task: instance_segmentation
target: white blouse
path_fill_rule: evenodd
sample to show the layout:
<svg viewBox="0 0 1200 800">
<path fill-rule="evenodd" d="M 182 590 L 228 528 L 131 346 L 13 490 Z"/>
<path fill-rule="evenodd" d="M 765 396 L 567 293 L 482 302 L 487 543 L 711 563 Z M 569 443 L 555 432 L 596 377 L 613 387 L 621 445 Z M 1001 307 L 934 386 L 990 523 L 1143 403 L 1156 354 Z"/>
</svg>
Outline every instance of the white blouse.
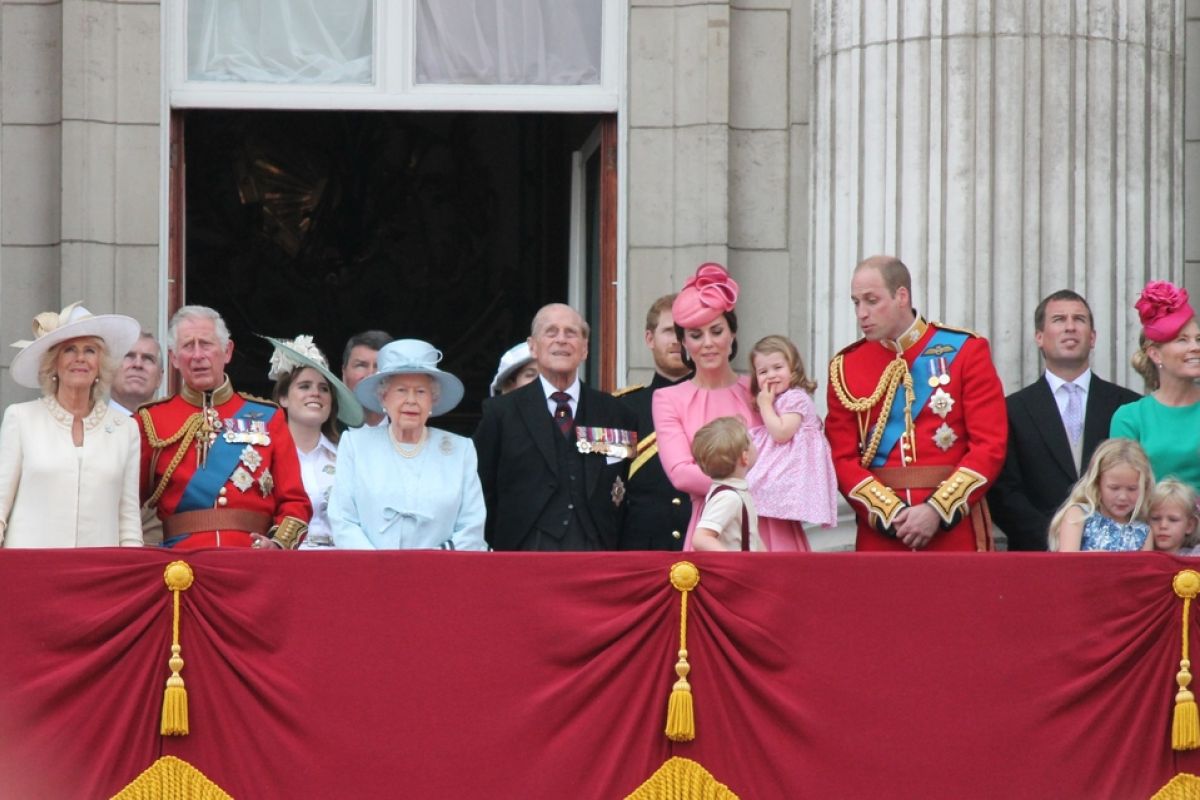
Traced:
<svg viewBox="0 0 1200 800">
<path fill-rule="evenodd" d="M 327 549 L 333 546 L 332 532 L 328 512 L 329 499 L 335 481 L 337 453 L 337 446 L 322 434 L 317 445 L 308 454 L 297 448 L 297 454 L 301 469 L 303 483 L 312 505 L 313 513 L 308 526 L 308 534 L 300 549 Z"/>
<path fill-rule="evenodd" d="M 83 422 L 83 446 L 75 447 L 71 432 L 73 416 L 52 397 L 43 398 L 7 407 L 0 425 L 0 546 L 54 548 L 143 545 L 139 506 L 140 437 L 134 420 L 112 410 L 106 403 L 98 402 Z"/>
</svg>

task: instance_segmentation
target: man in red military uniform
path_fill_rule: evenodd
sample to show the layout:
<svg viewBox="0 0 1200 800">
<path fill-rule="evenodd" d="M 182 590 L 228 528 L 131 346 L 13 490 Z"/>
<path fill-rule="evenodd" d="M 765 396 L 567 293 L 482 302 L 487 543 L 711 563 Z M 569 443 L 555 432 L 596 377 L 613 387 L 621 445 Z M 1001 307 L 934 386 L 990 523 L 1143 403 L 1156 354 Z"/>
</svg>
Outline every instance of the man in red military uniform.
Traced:
<svg viewBox="0 0 1200 800">
<path fill-rule="evenodd" d="M 857 550 L 991 550 L 993 545 L 985 498 L 1006 457 L 1007 422 L 1004 394 L 985 339 L 974 333 L 924 321 L 912 307 L 910 274 L 904 264 L 892 256 L 874 256 L 857 265 L 851 284 L 851 296 L 864 338 L 840 352 L 831 362 L 826 427 L 839 487 L 857 514 Z"/>
<path fill-rule="evenodd" d="M 141 474 L 143 502 L 155 509 L 164 526 L 163 545 L 177 548 L 273 546 L 294 549 L 305 535 L 312 508 L 303 484 L 295 446 L 283 414 L 273 403 L 235 393 L 224 370 L 234 351 L 226 326 L 217 311 L 203 306 L 185 306 L 174 315 L 169 330 L 171 364 L 180 371 L 184 386 L 178 395 L 140 407 L 137 416 L 142 437 Z"/>
</svg>

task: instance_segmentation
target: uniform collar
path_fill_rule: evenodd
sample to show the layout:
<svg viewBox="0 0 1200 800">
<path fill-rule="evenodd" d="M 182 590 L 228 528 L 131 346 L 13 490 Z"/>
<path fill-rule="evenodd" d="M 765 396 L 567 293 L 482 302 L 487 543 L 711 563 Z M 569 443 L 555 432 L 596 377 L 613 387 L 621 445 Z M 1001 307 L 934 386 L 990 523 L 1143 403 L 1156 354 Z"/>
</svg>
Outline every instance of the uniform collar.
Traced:
<svg viewBox="0 0 1200 800">
<path fill-rule="evenodd" d="M 673 380 L 656 371 L 650 385 L 652 390 L 676 385 L 691 378 L 694 373 L 690 372 L 681 378 Z"/>
<path fill-rule="evenodd" d="M 895 340 L 884 339 L 880 342 L 885 348 L 898 353 L 902 353 L 920 341 L 927 331 L 929 324 L 917 313 L 913 322 L 906 331 Z"/>
<path fill-rule="evenodd" d="M 220 405 L 232 399 L 234 394 L 230 380 L 227 375 L 222 385 L 211 392 L 205 392 L 193 389 L 185 384 L 181 389 L 179 395 L 185 402 L 197 407 L 205 407 L 205 394 L 209 395 L 208 401 L 210 405 L 215 406 Z"/>
</svg>

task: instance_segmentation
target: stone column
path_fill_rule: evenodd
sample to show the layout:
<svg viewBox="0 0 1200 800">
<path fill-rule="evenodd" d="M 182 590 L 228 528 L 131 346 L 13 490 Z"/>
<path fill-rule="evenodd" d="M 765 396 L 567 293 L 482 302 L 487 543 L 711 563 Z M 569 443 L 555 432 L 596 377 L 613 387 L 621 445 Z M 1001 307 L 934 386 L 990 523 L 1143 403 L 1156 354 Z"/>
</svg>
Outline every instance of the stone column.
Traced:
<svg viewBox="0 0 1200 800">
<path fill-rule="evenodd" d="M 1044 294 L 1069 287 L 1089 298 L 1099 334 L 1093 365 L 1101 375 L 1141 388 L 1128 365 L 1138 326 L 1132 303 L 1146 279 L 1182 279 L 1183 4 L 1169 0 L 1053 0 L 966 0 L 944 3 L 921 0 L 814 0 L 812 309 L 817 352 L 833 352 L 858 336 L 848 295 L 851 269 L 860 258 L 879 252 L 896 253 L 914 272 L 916 307 L 931 318 L 974 328 L 990 337 L 998 369 L 1009 391 L 1033 380 L 1041 368 L 1032 333 L 1032 310 Z"/>
</svg>

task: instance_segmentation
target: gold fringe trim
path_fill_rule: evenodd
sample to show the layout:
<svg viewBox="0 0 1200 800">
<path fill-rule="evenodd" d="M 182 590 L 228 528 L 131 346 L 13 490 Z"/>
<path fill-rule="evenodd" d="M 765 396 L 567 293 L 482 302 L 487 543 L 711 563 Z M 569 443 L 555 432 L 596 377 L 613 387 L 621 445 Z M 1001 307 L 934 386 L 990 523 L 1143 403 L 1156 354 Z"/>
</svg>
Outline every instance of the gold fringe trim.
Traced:
<svg viewBox="0 0 1200 800">
<path fill-rule="evenodd" d="M 680 644 L 675 670 L 678 678 L 673 687 L 669 700 L 665 734 L 670 740 L 679 742 L 692 741 L 695 737 L 695 726 L 692 691 L 687 676 L 691 670 L 687 659 L 686 638 L 687 603 L 689 593 L 696 588 L 700 580 L 699 570 L 691 563 L 686 561 L 679 561 L 672 566 L 669 574 L 671 585 L 681 593 Z"/>
<path fill-rule="evenodd" d="M 1152 796 L 1151 800 L 1200 800 L 1200 777 L 1187 773 L 1179 773 Z"/>
<path fill-rule="evenodd" d="M 700 763 L 681 757 L 671 757 L 648 779 L 625 799 L 628 800 L 739 800 L 738 795 L 717 780 Z"/>
<path fill-rule="evenodd" d="M 162 712 L 160 733 L 165 736 L 189 734 L 188 711 L 188 700 L 185 685 L 180 673 L 184 665 L 184 661 L 181 656 L 180 633 L 180 592 L 187 589 L 193 584 L 194 576 L 191 567 L 184 561 L 175 561 L 168 564 L 164 572 L 164 580 L 169 591 L 173 592 L 173 612 L 171 656 L 168 663 L 171 673 L 166 683 Z"/>
<path fill-rule="evenodd" d="M 162 756 L 117 794 L 111 800 L 232 800 L 231 796 L 189 763 L 173 756 Z"/>
</svg>

